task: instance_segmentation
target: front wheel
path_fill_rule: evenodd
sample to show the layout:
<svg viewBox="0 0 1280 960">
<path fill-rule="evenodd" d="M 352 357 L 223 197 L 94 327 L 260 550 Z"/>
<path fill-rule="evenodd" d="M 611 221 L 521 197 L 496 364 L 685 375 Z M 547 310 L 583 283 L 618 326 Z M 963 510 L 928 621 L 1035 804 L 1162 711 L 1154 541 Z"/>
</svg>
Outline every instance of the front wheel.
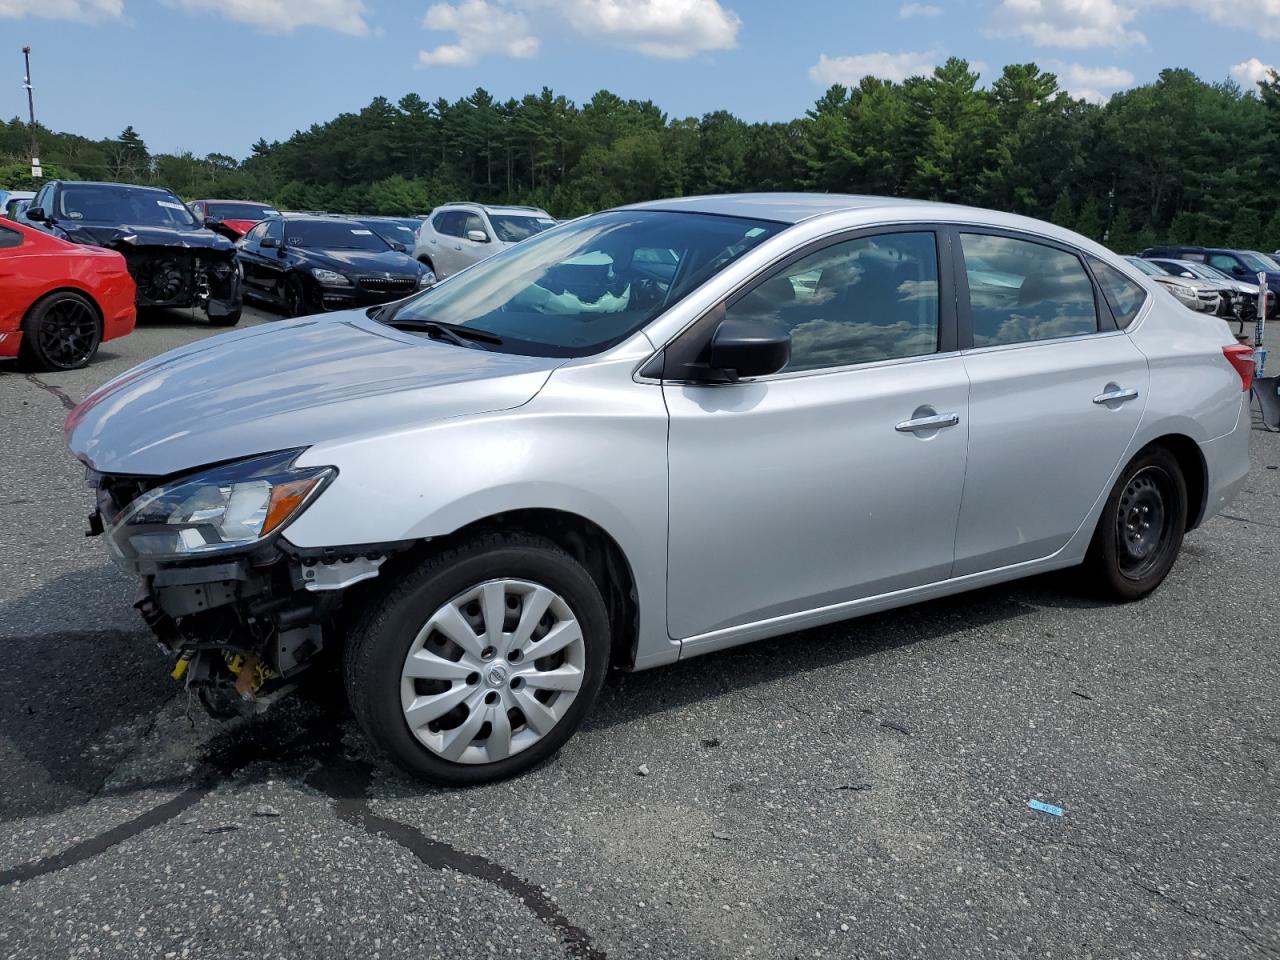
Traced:
<svg viewBox="0 0 1280 960">
<path fill-rule="evenodd" d="M 345 682 L 353 711 L 371 744 L 403 771 L 441 785 L 460 786 L 493 781 L 521 773 L 548 758 L 575 732 L 599 695 L 610 651 L 609 619 L 597 585 L 577 561 L 551 541 L 524 534 L 494 532 L 436 554 L 405 574 L 365 607 L 348 640 L 344 661 Z"/>
<path fill-rule="evenodd" d="M 1185 478 L 1176 458 L 1164 447 L 1152 447 L 1141 452 L 1124 470 L 1114 486 L 1099 520 L 1086 561 L 1086 567 L 1101 592 L 1113 600 L 1136 601 L 1154 591 L 1164 580 L 1177 558 L 1186 528 L 1188 508 Z"/>
<path fill-rule="evenodd" d="M 243 309 L 242 305 L 238 305 L 234 310 L 220 316 L 207 315 L 210 325 L 214 327 L 232 327 L 237 325 L 242 318 Z"/>
</svg>

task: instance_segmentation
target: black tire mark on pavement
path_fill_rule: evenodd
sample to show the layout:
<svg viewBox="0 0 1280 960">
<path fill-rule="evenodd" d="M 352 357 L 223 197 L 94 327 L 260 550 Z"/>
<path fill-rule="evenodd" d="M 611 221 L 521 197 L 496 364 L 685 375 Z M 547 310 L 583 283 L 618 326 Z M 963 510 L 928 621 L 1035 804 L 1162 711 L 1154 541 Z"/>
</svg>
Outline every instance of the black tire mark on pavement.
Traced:
<svg viewBox="0 0 1280 960">
<path fill-rule="evenodd" d="M 582 960 L 607 960 L 606 954 L 592 945 L 589 935 L 569 920 L 543 889 L 519 876 L 508 868 L 484 857 L 459 850 L 445 842 L 431 839 L 413 827 L 375 813 L 370 809 L 368 793 L 374 767 L 364 761 L 342 760 L 323 765 L 308 776 L 306 782 L 335 801 L 335 812 L 341 820 L 365 830 L 369 835 L 384 837 L 402 846 L 430 868 L 438 870 L 448 869 L 488 883 L 519 899 L 537 919 L 555 932 L 570 956 Z"/>
<path fill-rule="evenodd" d="M 76 401 L 71 398 L 62 388 L 52 384 L 47 383 L 32 374 L 24 374 L 25 379 L 34 385 L 56 397 L 68 411 L 72 410 L 76 405 Z"/>
<path fill-rule="evenodd" d="M 206 782 L 189 787 L 173 798 L 108 831 L 74 845 L 59 853 L 0 872 L 0 887 L 58 871 L 82 862 L 98 855 L 110 848 L 151 828 L 178 816 L 201 800 L 217 785 L 213 782 Z"/>
</svg>

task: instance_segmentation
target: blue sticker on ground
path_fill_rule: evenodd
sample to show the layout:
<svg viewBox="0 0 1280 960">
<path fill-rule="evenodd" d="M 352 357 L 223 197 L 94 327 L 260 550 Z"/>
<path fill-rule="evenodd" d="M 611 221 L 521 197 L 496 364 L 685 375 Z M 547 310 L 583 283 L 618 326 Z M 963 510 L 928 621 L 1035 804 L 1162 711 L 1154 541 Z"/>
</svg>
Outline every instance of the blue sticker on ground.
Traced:
<svg viewBox="0 0 1280 960">
<path fill-rule="evenodd" d="M 1032 809 L 1059 817 L 1064 816 L 1064 810 L 1060 807 L 1037 800 L 1033 799 L 1028 801 L 1028 806 Z"/>
</svg>

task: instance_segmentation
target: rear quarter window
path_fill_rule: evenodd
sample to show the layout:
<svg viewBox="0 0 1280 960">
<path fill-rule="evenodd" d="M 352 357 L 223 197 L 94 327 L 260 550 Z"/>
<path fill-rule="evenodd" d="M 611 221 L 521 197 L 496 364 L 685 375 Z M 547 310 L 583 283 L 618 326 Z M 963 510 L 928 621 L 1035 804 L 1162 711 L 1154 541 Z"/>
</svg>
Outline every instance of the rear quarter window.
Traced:
<svg viewBox="0 0 1280 960">
<path fill-rule="evenodd" d="M 23 239 L 22 234 L 18 231 L 6 227 L 0 226 L 0 249 L 6 249 L 21 246 Z"/>
<path fill-rule="evenodd" d="M 1148 297 L 1146 291 L 1139 285 L 1101 260 L 1090 257 L 1090 265 L 1119 328 L 1127 328 L 1133 321 Z"/>
</svg>

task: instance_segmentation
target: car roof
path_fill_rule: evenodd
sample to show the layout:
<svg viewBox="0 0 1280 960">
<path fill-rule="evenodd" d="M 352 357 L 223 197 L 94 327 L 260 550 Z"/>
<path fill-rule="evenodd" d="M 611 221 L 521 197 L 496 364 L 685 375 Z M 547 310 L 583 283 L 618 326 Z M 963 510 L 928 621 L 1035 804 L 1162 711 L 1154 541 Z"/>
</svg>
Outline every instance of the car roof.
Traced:
<svg viewBox="0 0 1280 960">
<path fill-rule="evenodd" d="M 831 213 L 873 209 L 913 211 L 916 216 L 925 208 L 943 208 L 953 211 L 969 211 L 983 220 L 1003 216 L 993 211 L 963 206 L 904 198 L 841 194 L 778 192 L 696 196 L 642 202 L 621 208 L 626 209 L 701 213 L 757 219 L 792 224 Z"/>
<path fill-rule="evenodd" d="M 462 201 L 450 201 L 439 205 L 433 209 L 432 214 L 444 208 L 470 208 L 482 210 L 489 213 L 493 213 L 517 215 L 542 215 L 550 218 L 550 214 L 541 208 L 523 205 L 503 204 L 487 204 L 478 202 Z"/>
<path fill-rule="evenodd" d="M 99 181 L 65 180 L 55 181 L 60 186 L 114 187 L 126 187 L 131 189 L 161 193 L 172 195 L 174 192 L 164 187 L 117 182 Z"/>
</svg>

